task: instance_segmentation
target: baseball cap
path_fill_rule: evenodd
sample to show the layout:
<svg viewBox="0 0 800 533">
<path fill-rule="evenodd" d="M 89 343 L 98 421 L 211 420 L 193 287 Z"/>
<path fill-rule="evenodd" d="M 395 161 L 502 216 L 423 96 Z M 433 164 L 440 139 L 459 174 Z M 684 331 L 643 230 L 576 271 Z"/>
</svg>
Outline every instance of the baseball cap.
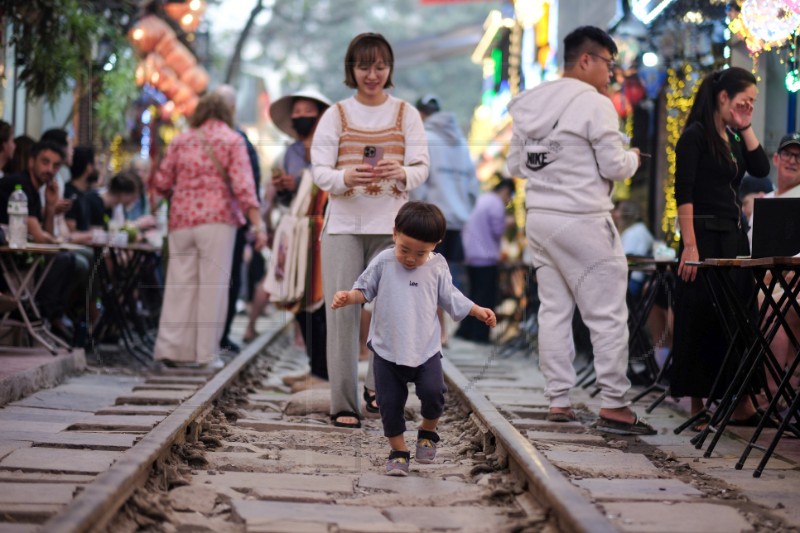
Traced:
<svg viewBox="0 0 800 533">
<path fill-rule="evenodd" d="M 416 108 L 421 112 L 428 114 L 432 114 L 440 111 L 441 109 L 438 97 L 432 94 L 427 94 L 418 99 L 416 103 Z"/>
<path fill-rule="evenodd" d="M 786 147 L 790 145 L 795 145 L 800 146 L 800 133 L 795 132 L 784 136 L 781 139 L 777 151 L 781 151 Z"/>
<path fill-rule="evenodd" d="M 745 175 L 743 178 L 739 188 L 739 199 L 741 200 L 749 194 L 766 193 L 772 192 L 774 189 L 772 182 L 767 178 L 756 178 L 750 175 Z M 800 144 L 800 138 L 797 142 Z"/>
</svg>

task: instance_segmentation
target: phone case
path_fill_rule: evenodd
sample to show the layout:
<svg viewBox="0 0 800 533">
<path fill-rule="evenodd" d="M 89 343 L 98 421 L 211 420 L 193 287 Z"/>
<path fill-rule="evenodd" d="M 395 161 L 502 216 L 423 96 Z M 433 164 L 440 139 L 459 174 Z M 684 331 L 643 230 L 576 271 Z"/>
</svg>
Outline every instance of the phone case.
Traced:
<svg viewBox="0 0 800 533">
<path fill-rule="evenodd" d="M 377 166 L 378 162 L 382 160 L 384 152 L 384 148 L 381 146 L 366 145 L 364 149 L 363 160 L 363 164 L 368 164 L 372 166 Z"/>
</svg>

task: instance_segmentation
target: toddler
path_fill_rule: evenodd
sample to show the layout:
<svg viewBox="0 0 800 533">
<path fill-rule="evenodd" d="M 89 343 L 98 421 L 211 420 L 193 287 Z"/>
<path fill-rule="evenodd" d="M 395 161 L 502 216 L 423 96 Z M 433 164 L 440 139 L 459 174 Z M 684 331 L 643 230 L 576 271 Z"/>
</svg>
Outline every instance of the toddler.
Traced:
<svg viewBox="0 0 800 533">
<path fill-rule="evenodd" d="M 457 321 L 472 315 L 493 328 L 497 323 L 493 310 L 477 306 L 454 287 L 446 260 L 432 251 L 445 235 L 446 223 L 442 212 L 433 204 L 422 202 L 408 202 L 401 207 L 395 219 L 393 238 L 395 245 L 377 255 L 358 279 L 351 290 L 335 292 L 332 309 L 375 300 L 368 345 L 374 353 L 374 371 L 378 404 L 385 435 L 388 439 L 391 450 L 386 466 L 386 474 L 394 476 L 406 476 L 409 470 L 410 454 L 404 439 L 405 426 L 404 409 L 408 394 L 407 383 L 413 382 L 421 404 L 422 423 L 418 431 L 415 457 L 418 463 L 429 463 L 434 460 L 439 437 L 436 431 L 438 420 L 444 409 L 444 395 L 446 391 L 441 364 L 441 334 L 437 311 L 439 305 Z"/>
</svg>

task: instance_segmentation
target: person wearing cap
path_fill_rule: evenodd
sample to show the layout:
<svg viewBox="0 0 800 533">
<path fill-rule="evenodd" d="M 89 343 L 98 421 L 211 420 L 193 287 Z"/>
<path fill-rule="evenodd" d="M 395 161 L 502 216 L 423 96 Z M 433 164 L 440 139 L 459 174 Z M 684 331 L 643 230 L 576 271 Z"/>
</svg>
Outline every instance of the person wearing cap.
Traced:
<svg viewBox="0 0 800 533">
<path fill-rule="evenodd" d="M 381 34 L 364 32 L 351 40 L 344 58 L 345 85 L 356 91 L 354 95 L 329 108 L 321 118 L 313 140 L 311 154 L 314 183 L 330 194 L 322 240 L 323 282 L 326 302 L 331 303 L 335 291 L 352 286 L 373 258 L 393 244 L 392 234 L 396 215 L 408 198 L 409 191 L 421 185 L 428 177 L 429 159 L 425 131 L 419 112 L 412 105 L 386 92 L 392 85 L 394 57 L 391 45 Z M 334 425 L 344 427 L 361 427 L 358 393 L 358 339 L 360 312 L 357 306 L 335 311 L 328 307 L 328 366 L 331 382 L 331 417 Z M 369 364 L 363 396 L 369 412 L 378 413 L 372 368 Z"/>
<path fill-rule="evenodd" d="M 282 168 L 273 174 L 272 185 L 277 192 L 276 200 L 287 206 L 295 196 L 303 172 L 311 166 L 310 152 L 313 135 L 320 117 L 331 104 L 325 96 L 311 88 L 278 98 L 270 107 L 270 115 L 276 127 L 295 140 L 287 149 L 282 159 Z M 310 362 L 310 372 L 296 376 L 286 376 L 283 381 L 296 392 L 308 388 L 327 384 L 326 329 L 324 302 L 321 290 L 321 276 L 319 234 L 309 239 L 308 274 L 312 282 L 300 305 L 300 309 L 294 315 L 301 332 Z M 248 324 L 243 338 L 247 343 L 256 336 L 255 324 L 269 300 L 269 294 L 264 290 L 263 281 L 256 285 L 250 310 Z M 321 191 L 312 191 L 311 216 L 316 217 L 318 223 L 314 225 L 315 229 L 321 227 L 322 216 L 327 195 Z"/>
<path fill-rule="evenodd" d="M 438 96 L 428 94 L 417 100 L 416 107 L 422 117 L 429 147 L 430 167 L 428 179 L 408 194 L 411 200 L 425 201 L 436 205 L 443 211 L 447 224 L 447 229 L 443 241 L 437 245 L 435 251 L 442 254 L 447 261 L 456 287 L 464 290 L 464 249 L 462 244 L 461 233 L 476 203 L 480 190 L 475 167 L 465 137 L 460 128 L 456 116 L 452 113 L 442 111 Z M 442 343 L 446 344 L 448 337 L 441 308 L 438 313 L 442 331 Z"/>
<path fill-rule="evenodd" d="M 777 151 L 773 154 L 772 161 L 777 171 L 777 189 L 762 194 L 762 198 L 795 198 L 800 197 L 800 133 L 794 132 L 781 138 Z M 795 353 L 786 330 L 781 326 L 776 332 L 770 347 L 780 368 L 786 368 L 793 360 Z M 785 317 L 795 339 L 800 339 L 800 318 L 792 308 Z M 767 372 L 767 385 L 773 394 L 777 389 L 777 385 L 769 372 Z M 779 301 L 783 290 L 777 283 L 772 293 L 774 301 Z M 795 389 L 800 385 L 800 369 L 798 369 L 792 379 L 792 383 Z M 749 223 L 750 227 L 748 235 L 752 246 L 752 229 L 755 217 L 751 214 Z M 763 302 L 763 295 L 759 292 L 759 308 Z M 769 180 L 758 180 L 764 182 Z"/>
</svg>

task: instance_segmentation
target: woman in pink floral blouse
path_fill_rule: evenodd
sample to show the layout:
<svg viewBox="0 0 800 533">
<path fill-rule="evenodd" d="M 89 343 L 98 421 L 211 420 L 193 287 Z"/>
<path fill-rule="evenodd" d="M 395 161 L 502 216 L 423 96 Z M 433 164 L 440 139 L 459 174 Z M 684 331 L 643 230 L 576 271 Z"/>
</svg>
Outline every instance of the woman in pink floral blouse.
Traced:
<svg viewBox="0 0 800 533">
<path fill-rule="evenodd" d="M 170 199 L 169 236 L 169 256 L 166 286 L 154 357 L 171 366 L 185 365 L 218 368 L 223 365 L 217 354 L 226 312 L 231 264 L 236 229 L 245 223 L 245 214 L 256 232 L 256 249 L 262 248 L 267 242 L 261 219 L 250 165 L 243 138 L 232 129 L 233 119 L 230 109 L 219 95 L 211 93 L 202 98 L 189 121 L 191 129 L 175 138 L 169 147 L 152 184 L 156 191 Z"/>
</svg>

